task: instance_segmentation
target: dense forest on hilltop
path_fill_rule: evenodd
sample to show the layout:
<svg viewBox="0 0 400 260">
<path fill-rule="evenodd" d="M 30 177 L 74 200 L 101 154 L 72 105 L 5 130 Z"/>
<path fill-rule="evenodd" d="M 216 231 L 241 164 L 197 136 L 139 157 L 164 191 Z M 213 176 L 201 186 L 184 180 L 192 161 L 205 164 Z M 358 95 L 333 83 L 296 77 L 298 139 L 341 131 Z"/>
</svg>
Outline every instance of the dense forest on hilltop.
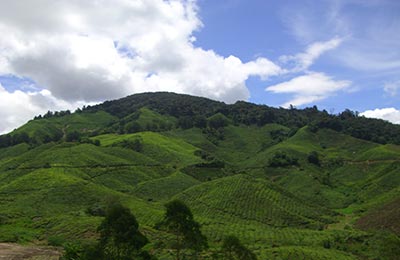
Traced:
<svg viewBox="0 0 400 260">
<path fill-rule="evenodd" d="M 188 129 L 194 127 L 205 128 L 209 125 L 216 129 L 221 125 L 231 123 L 235 125 L 241 124 L 262 126 L 273 123 L 283 125 L 291 129 L 292 134 L 298 129 L 308 125 L 314 132 L 321 128 L 328 128 L 361 139 L 383 144 L 400 144 L 400 126 L 378 119 L 372 119 L 359 116 L 357 112 L 346 110 L 336 115 L 329 114 L 326 110 L 321 111 L 315 106 L 303 109 L 297 109 L 293 107 L 289 109 L 269 107 L 265 105 L 257 105 L 243 101 L 239 101 L 232 105 L 227 105 L 223 103 L 204 98 L 164 92 L 155 94 L 151 93 L 138 94 L 114 101 L 107 101 L 99 105 L 85 107 L 76 111 L 76 113 L 95 113 L 99 111 L 104 111 L 117 118 L 106 129 L 102 129 L 102 133 L 131 133 L 143 130 L 162 131 L 174 128 Z M 23 131 L 17 131 L 13 134 L 0 136 L 0 148 L 25 142 L 33 144 L 60 140 L 63 136 L 63 132 L 59 128 L 56 133 L 49 135 L 33 135 Z M 139 117 L 140 111 L 143 106 L 160 114 L 174 117 L 177 121 L 162 120 L 158 122 L 148 122 L 144 126 L 133 122 Z M 70 115 L 70 111 L 49 112 L 47 114 L 35 117 L 35 120 L 45 119 Z M 77 133 L 73 133 L 66 138 L 73 139 Z M 94 133 L 87 133 L 88 136 L 98 134 Z"/>
</svg>

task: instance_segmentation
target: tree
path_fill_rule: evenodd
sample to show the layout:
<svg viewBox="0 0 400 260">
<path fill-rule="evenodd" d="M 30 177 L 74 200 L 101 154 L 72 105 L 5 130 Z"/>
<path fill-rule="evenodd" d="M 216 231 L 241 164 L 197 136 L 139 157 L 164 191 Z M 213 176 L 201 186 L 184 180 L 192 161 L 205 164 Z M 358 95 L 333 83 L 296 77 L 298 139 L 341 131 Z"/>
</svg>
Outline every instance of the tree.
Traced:
<svg viewBox="0 0 400 260">
<path fill-rule="evenodd" d="M 224 259 L 235 260 L 255 260 L 257 259 L 256 255 L 243 245 L 241 243 L 238 238 L 232 235 L 225 237 L 222 247 L 222 252 L 224 256 Z"/>
<path fill-rule="evenodd" d="M 12 137 L 13 141 L 13 145 L 19 144 L 21 143 L 25 143 L 29 144 L 30 143 L 30 139 L 29 135 L 25 132 L 21 132 L 14 134 L 14 136 Z"/>
<path fill-rule="evenodd" d="M 140 137 L 133 140 L 126 139 L 119 142 L 113 144 L 112 146 L 121 147 L 133 150 L 137 152 L 142 152 L 143 150 L 143 145 L 141 137 Z"/>
<path fill-rule="evenodd" d="M 272 158 L 269 159 L 269 166 L 274 167 L 283 167 L 295 165 L 298 165 L 298 159 L 290 155 L 283 151 L 279 151 L 275 153 Z"/>
<path fill-rule="evenodd" d="M 181 118 L 180 116 L 177 123 L 178 127 L 179 127 L 183 129 L 189 129 L 193 127 L 194 123 L 194 121 L 192 117 L 188 116 L 182 116 Z"/>
<path fill-rule="evenodd" d="M 320 166 L 320 161 L 318 153 L 315 151 L 311 151 L 313 152 L 310 152 L 307 158 L 308 162 L 314 164 L 318 166 Z"/>
<path fill-rule="evenodd" d="M 1 135 L 0 138 L 0 148 L 7 147 L 12 145 L 12 139 L 11 135 L 7 134 L 8 135 Z"/>
<path fill-rule="evenodd" d="M 176 252 L 176 259 L 179 260 L 181 259 L 181 250 L 184 248 L 189 248 L 194 250 L 198 252 L 208 247 L 207 239 L 201 232 L 199 223 L 194 220 L 193 215 L 190 209 L 182 202 L 178 200 L 173 200 L 165 205 L 166 209 L 166 212 L 163 220 L 160 224 L 161 227 L 165 227 L 168 231 L 174 234 L 176 238 L 176 242 L 175 246 Z"/>
<path fill-rule="evenodd" d="M 193 123 L 195 127 L 202 128 L 206 128 L 207 126 L 207 118 L 205 116 L 199 115 L 195 115 L 193 118 L 194 122 Z"/>
<path fill-rule="evenodd" d="M 112 204 L 107 211 L 105 218 L 99 227 L 100 237 L 99 247 L 103 255 L 104 259 L 124 260 L 135 259 L 142 259 L 145 253 L 141 251 L 141 248 L 148 243 L 147 239 L 139 230 L 139 225 L 136 219 L 129 209 L 123 206 L 119 203 Z"/>
<path fill-rule="evenodd" d="M 208 119 L 208 126 L 211 128 L 215 129 L 222 128 L 228 125 L 229 123 L 229 121 L 227 117 L 220 113 L 218 113 L 212 116 Z"/>
<path fill-rule="evenodd" d="M 77 131 L 71 131 L 73 132 L 68 132 L 66 136 L 66 141 L 69 142 L 79 142 L 81 138 L 81 134 Z"/>
<path fill-rule="evenodd" d="M 126 124 L 124 128 L 126 134 L 127 133 L 134 133 L 142 131 L 142 129 L 141 125 L 137 122 L 133 121 L 134 122 L 130 122 Z"/>
</svg>

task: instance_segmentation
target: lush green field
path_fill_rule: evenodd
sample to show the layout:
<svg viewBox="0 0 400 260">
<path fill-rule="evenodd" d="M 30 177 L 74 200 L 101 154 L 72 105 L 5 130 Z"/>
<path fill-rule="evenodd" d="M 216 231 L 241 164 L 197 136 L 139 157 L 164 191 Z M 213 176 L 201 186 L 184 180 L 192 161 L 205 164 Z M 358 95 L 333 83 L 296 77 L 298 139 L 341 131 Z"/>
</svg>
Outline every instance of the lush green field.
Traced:
<svg viewBox="0 0 400 260">
<path fill-rule="evenodd" d="M 220 249 L 223 238 L 228 235 L 235 235 L 261 259 L 379 259 L 394 259 L 387 252 L 398 252 L 390 247 L 399 236 L 400 161 L 400 147 L 393 144 L 379 144 L 371 141 L 358 139 L 345 133 L 322 127 L 317 129 L 306 125 L 297 128 L 287 124 L 274 122 L 261 124 L 243 123 L 232 117 L 224 122 L 212 122 L 214 110 L 201 111 L 202 106 L 195 107 L 200 117 L 181 108 L 168 109 L 170 105 L 155 105 L 150 102 L 148 106 L 138 107 L 131 111 L 129 106 L 125 106 L 126 112 L 111 104 L 104 110 L 87 111 L 32 120 L 10 135 L 27 133 L 31 141 L 0 147 L 0 242 L 36 243 L 62 246 L 70 242 L 93 242 L 98 236 L 97 227 L 103 218 L 101 213 L 110 202 L 117 200 L 131 209 L 149 240 L 148 250 L 162 259 L 173 259 L 171 252 L 171 235 L 155 228 L 164 215 L 164 203 L 174 199 L 182 200 L 191 208 L 209 242 L 210 248 L 200 254 L 207 260 Z M 78 132 L 80 137 L 67 142 L 68 133 Z M 210 107 L 218 108 L 220 103 L 210 103 Z M 310 160 L 310 154 L 318 157 L 317 161 Z M 61 133 L 59 141 L 51 139 Z M 379 232 L 382 227 L 389 233 Z"/>
</svg>

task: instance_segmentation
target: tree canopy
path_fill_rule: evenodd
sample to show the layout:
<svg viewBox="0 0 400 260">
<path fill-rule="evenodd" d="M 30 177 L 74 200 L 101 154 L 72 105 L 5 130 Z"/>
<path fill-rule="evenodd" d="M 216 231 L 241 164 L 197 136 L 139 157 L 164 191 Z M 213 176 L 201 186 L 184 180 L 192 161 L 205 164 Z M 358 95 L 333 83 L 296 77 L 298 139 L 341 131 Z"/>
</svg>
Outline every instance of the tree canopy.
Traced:
<svg viewBox="0 0 400 260">
<path fill-rule="evenodd" d="M 224 242 L 223 240 L 222 250 L 224 257 L 224 259 L 231 260 L 255 260 L 257 259 L 256 255 L 243 245 L 241 244 L 240 240 L 236 237 L 232 235 L 225 237 Z"/>
<path fill-rule="evenodd" d="M 107 211 L 104 219 L 98 229 L 100 233 L 100 240 L 99 245 L 103 252 L 104 259 L 126 260 L 131 259 L 137 259 L 143 254 L 141 251 L 142 247 L 148 243 L 148 239 L 139 231 L 139 225 L 136 219 L 129 209 L 123 206 L 119 203 L 112 204 Z"/>
<path fill-rule="evenodd" d="M 163 220 L 160 224 L 161 227 L 165 227 L 169 232 L 173 233 L 176 237 L 176 243 L 175 247 L 176 251 L 176 259 L 179 260 L 181 259 L 181 250 L 184 248 L 188 248 L 196 251 L 197 252 L 202 250 L 208 247 L 207 239 L 201 232 L 199 223 L 195 221 L 192 213 L 189 207 L 182 202 L 178 200 L 173 200 L 165 205 L 166 209 L 166 212 Z"/>
</svg>

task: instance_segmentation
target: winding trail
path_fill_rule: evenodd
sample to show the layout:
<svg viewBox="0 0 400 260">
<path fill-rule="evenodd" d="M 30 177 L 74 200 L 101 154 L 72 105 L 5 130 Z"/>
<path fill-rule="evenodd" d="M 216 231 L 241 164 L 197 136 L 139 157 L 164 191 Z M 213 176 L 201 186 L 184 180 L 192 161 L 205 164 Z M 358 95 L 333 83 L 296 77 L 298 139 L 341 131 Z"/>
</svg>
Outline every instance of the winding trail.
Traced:
<svg viewBox="0 0 400 260">
<path fill-rule="evenodd" d="M 344 160 L 344 162 L 351 165 L 364 164 L 371 165 L 369 164 L 386 163 L 390 163 L 399 162 L 400 160 L 400 159 L 382 159 L 380 160 L 365 160 L 361 161 L 351 160 Z"/>
</svg>

